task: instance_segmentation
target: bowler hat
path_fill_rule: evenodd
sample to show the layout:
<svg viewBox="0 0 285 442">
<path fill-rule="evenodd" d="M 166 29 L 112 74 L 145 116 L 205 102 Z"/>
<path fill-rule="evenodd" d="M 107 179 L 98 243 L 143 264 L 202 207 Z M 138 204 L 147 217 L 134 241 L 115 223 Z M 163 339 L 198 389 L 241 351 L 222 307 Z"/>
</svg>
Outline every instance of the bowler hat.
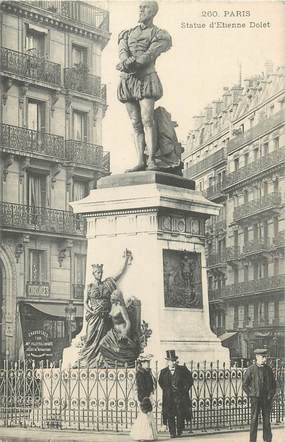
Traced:
<svg viewBox="0 0 285 442">
<path fill-rule="evenodd" d="M 266 355 L 268 352 L 268 350 L 266 349 L 255 349 L 254 352 L 255 355 Z"/>
<path fill-rule="evenodd" d="M 174 361 L 178 359 L 178 357 L 175 352 L 175 350 L 167 350 L 166 353 L 166 358 L 164 359 L 169 360 L 170 360 Z"/>
</svg>

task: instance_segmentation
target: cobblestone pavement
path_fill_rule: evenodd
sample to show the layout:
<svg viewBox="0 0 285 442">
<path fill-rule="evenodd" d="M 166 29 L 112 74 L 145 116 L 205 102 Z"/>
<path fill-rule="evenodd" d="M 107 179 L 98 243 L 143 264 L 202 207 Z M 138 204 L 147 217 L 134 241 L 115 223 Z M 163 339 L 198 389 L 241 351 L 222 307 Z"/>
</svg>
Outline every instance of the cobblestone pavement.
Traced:
<svg viewBox="0 0 285 442">
<path fill-rule="evenodd" d="M 0 442 L 131 442 L 132 440 L 128 434 L 84 432 L 46 431 L 27 430 L 12 428 L 0 428 Z M 249 442 L 249 435 L 248 431 L 238 431 L 234 432 L 196 435 L 194 434 L 186 434 L 179 438 L 174 439 L 183 442 L 216 442 L 220 441 L 229 442 Z M 273 430 L 273 442 L 285 442 L 285 432 L 283 427 L 275 427 Z M 171 440 L 167 434 L 163 434 L 159 436 L 159 442 Z M 259 429 L 257 442 L 262 442 L 262 431 Z"/>
</svg>

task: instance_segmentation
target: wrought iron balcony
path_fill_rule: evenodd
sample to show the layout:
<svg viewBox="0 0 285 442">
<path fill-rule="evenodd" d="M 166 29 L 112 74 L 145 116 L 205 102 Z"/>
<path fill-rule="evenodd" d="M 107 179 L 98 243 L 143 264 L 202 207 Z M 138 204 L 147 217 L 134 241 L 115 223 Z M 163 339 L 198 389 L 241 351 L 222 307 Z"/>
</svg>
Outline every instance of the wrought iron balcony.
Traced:
<svg viewBox="0 0 285 442">
<path fill-rule="evenodd" d="M 78 67 L 74 67 L 70 68 L 64 68 L 64 85 L 66 89 L 70 89 L 77 92 L 83 93 L 94 96 L 104 101 L 106 100 L 106 87 L 102 87 L 105 86 L 101 84 L 101 78 L 98 76 L 91 75 L 87 73 L 86 69 L 83 67 L 82 69 Z"/>
<path fill-rule="evenodd" d="M 44 58 L 34 56 L 29 54 L 16 51 L 3 47 L 1 47 L 1 71 L 4 73 L 9 73 L 24 78 L 42 82 L 57 87 L 61 86 L 61 68 L 60 64 L 51 62 Z"/>
<path fill-rule="evenodd" d="M 208 187 L 206 190 L 205 195 L 208 199 L 213 200 L 214 200 L 222 197 L 226 195 L 222 192 L 223 183 L 221 182 L 220 182 Z"/>
<path fill-rule="evenodd" d="M 65 153 L 64 138 L 60 136 L 46 133 L 43 133 L 29 129 L 5 124 L 0 124 L 0 146 L 3 148 L 12 149 L 19 152 L 25 152 L 45 155 L 59 159 L 65 159 Z"/>
<path fill-rule="evenodd" d="M 50 296 L 50 289 L 49 284 L 48 282 L 44 282 L 32 281 L 33 282 L 28 281 L 26 284 L 26 296 L 31 298 L 36 297 L 40 297 L 45 298 Z"/>
<path fill-rule="evenodd" d="M 285 274 L 280 274 L 282 275 L 277 275 L 269 277 L 265 277 L 260 279 L 253 280 L 225 286 L 221 293 L 222 296 L 229 297 L 243 296 L 248 295 L 266 292 L 272 293 L 272 291 L 284 291 L 285 279 Z"/>
<path fill-rule="evenodd" d="M 226 260 L 229 262 L 239 260 L 241 255 L 240 248 L 239 246 L 235 247 L 236 246 L 226 247 Z"/>
<path fill-rule="evenodd" d="M 224 181 L 223 188 L 224 189 L 228 188 L 236 184 L 245 180 L 261 173 L 266 170 L 284 163 L 285 159 L 285 148 L 283 147 L 278 149 L 277 149 L 265 156 L 261 157 L 236 171 L 227 174 Z"/>
<path fill-rule="evenodd" d="M 99 30 L 109 32 L 109 12 L 96 6 L 79 1 L 55 0 L 41 0 L 39 1 L 33 1 L 32 5 L 48 11 L 48 12 L 53 13 L 60 16 L 92 27 Z"/>
<path fill-rule="evenodd" d="M 268 239 L 260 239 L 262 240 L 257 240 L 251 241 L 244 245 L 243 249 L 242 256 L 253 255 L 262 253 L 270 251 L 272 248 L 272 244 L 270 240 Z"/>
<path fill-rule="evenodd" d="M 284 247 L 285 245 L 285 231 L 282 231 L 278 233 L 272 241 L 272 244 L 274 248 Z"/>
<path fill-rule="evenodd" d="M 87 165 L 96 166 L 101 169 L 103 168 L 103 156 L 104 154 L 102 146 L 92 144 L 81 141 L 73 140 L 66 140 L 66 160 L 74 162 L 78 164 L 83 164 Z"/>
<path fill-rule="evenodd" d="M 67 235 L 76 235 L 85 236 L 85 223 L 83 218 L 79 215 L 74 214 L 69 211 L 55 209 L 51 209 L 43 207 L 36 207 L 8 202 L 0 202 L 0 225 L 3 227 L 15 228 L 31 230 L 41 232 L 46 232 Z"/>
<path fill-rule="evenodd" d="M 271 116 L 265 120 L 260 122 L 255 126 L 247 131 L 243 134 L 235 137 L 228 142 L 227 150 L 228 154 L 248 143 L 249 143 L 256 138 L 263 135 L 268 131 L 273 129 L 277 125 L 284 123 L 285 119 L 285 111 L 282 110 L 275 114 Z"/>
<path fill-rule="evenodd" d="M 85 288 L 84 284 L 73 284 L 73 299 L 79 300 L 83 300 L 84 298 L 84 288 Z"/>
<path fill-rule="evenodd" d="M 189 178 L 193 178 L 194 177 L 200 173 L 210 168 L 212 168 L 216 166 L 227 159 L 225 155 L 224 150 L 223 148 L 212 154 L 200 161 L 194 164 L 189 166 L 189 168 L 185 170 L 185 177 Z"/>
<path fill-rule="evenodd" d="M 268 194 L 257 200 L 250 201 L 240 206 L 234 208 L 233 216 L 233 220 L 236 222 L 243 219 L 253 216 L 258 215 L 262 212 L 270 210 L 279 207 L 281 203 L 281 194 L 277 192 L 272 193 Z"/>
<path fill-rule="evenodd" d="M 207 266 L 210 267 L 216 267 L 225 266 L 226 264 L 226 255 L 222 253 L 212 253 L 211 255 L 210 253 L 207 259 Z"/>
</svg>

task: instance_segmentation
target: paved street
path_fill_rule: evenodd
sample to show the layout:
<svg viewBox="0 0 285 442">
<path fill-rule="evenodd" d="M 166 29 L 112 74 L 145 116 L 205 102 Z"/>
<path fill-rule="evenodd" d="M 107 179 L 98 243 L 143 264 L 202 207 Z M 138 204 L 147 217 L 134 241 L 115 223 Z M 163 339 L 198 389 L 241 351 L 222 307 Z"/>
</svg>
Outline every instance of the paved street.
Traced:
<svg viewBox="0 0 285 442">
<path fill-rule="evenodd" d="M 63 441 L 68 442 L 131 442 L 132 440 L 128 434 L 105 433 L 69 432 L 61 431 L 57 432 L 53 431 L 42 431 L 15 429 L 0 428 L 0 442 L 59 442 Z M 249 442 L 249 436 L 248 431 L 237 432 L 239 431 L 220 434 L 187 435 L 186 433 L 183 437 L 174 439 L 183 442 L 189 441 L 196 442 L 214 442 L 218 441 L 237 442 Z M 285 437 L 284 428 L 280 427 L 275 427 L 273 430 L 273 442 L 285 442 Z M 159 435 L 159 441 L 165 441 L 170 440 L 169 435 Z M 258 435 L 257 442 L 263 442 L 262 431 L 258 431 Z"/>
</svg>

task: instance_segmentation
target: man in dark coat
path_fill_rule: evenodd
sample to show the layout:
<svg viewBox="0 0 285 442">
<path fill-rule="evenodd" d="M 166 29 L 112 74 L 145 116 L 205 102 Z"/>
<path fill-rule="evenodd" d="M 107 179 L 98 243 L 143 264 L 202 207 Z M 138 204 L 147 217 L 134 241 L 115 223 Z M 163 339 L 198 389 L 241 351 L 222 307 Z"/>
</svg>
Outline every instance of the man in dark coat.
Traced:
<svg viewBox="0 0 285 442">
<path fill-rule="evenodd" d="M 171 438 L 181 435 L 184 428 L 185 420 L 191 420 L 191 402 L 189 396 L 189 391 L 193 384 L 193 379 L 191 373 L 184 364 L 183 366 L 177 364 L 177 357 L 174 350 L 170 350 L 166 352 L 166 359 L 168 362 L 168 367 L 161 370 L 158 382 L 163 391 L 162 402 L 163 423 L 168 426 Z"/>
<path fill-rule="evenodd" d="M 266 442 L 272 442 L 272 435 L 270 421 L 270 414 L 272 406 L 272 402 L 276 391 L 276 381 L 271 367 L 266 365 L 266 357 L 267 349 L 257 349 L 253 352 L 255 353 L 256 363 L 250 366 L 246 372 L 243 381 L 243 389 L 250 398 L 251 408 L 250 442 L 256 442 L 257 438 L 258 417 L 261 410 L 262 413 L 263 423 L 263 440 Z"/>
</svg>

